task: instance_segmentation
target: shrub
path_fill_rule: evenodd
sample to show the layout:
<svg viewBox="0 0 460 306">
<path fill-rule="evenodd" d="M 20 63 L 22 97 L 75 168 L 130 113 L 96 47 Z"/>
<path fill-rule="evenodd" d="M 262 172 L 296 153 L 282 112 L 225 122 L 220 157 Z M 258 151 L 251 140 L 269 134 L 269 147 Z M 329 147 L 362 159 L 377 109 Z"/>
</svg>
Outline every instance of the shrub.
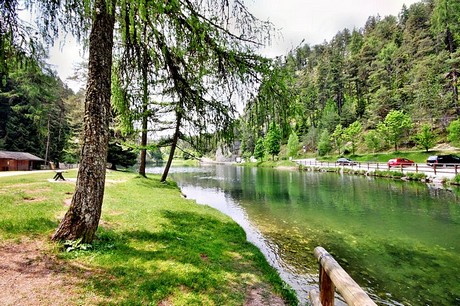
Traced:
<svg viewBox="0 0 460 306">
<path fill-rule="evenodd" d="M 450 181 L 452 183 L 450 184 L 460 185 L 460 174 L 458 174 Z"/>
<path fill-rule="evenodd" d="M 420 181 L 421 180 L 426 179 L 427 175 L 424 173 L 408 173 L 407 172 L 406 177 L 411 180 L 416 180 Z"/>
</svg>

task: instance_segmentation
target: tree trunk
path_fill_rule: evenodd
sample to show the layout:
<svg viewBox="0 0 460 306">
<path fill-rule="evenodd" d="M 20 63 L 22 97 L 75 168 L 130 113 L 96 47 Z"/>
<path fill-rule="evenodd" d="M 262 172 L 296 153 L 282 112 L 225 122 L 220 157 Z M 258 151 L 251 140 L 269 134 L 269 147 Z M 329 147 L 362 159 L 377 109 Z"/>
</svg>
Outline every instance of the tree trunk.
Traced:
<svg viewBox="0 0 460 306">
<path fill-rule="evenodd" d="M 51 115 L 49 112 L 48 116 L 47 127 L 47 140 L 46 144 L 45 159 L 45 165 L 47 165 L 49 161 L 49 157 L 50 141 L 50 125 Z"/>
<path fill-rule="evenodd" d="M 82 151 L 75 192 L 70 207 L 53 236 L 51 240 L 58 241 L 82 239 L 82 243 L 90 243 L 94 238 L 100 218 L 104 192 L 106 166 L 109 134 L 111 79 L 112 53 L 113 46 L 114 16 L 108 9 L 105 0 L 96 0 L 95 7 L 95 15 L 90 36 L 87 91 L 85 99 L 84 131 Z"/>
<path fill-rule="evenodd" d="M 165 182 L 169 172 L 170 166 L 171 166 L 178 140 L 180 131 L 180 126 L 182 117 L 182 113 L 177 113 L 176 118 L 176 126 L 172 144 L 168 160 L 166 165 L 162 176 L 160 182 Z"/>
<path fill-rule="evenodd" d="M 144 44 L 143 49 L 143 54 L 142 77 L 143 86 L 142 103 L 142 120 L 141 143 L 140 161 L 139 170 L 139 175 L 146 177 L 145 169 L 146 167 L 146 150 L 147 142 L 148 120 L 149 115 L 148 112 L 148 70 L 147 72 L 148 64 L 148 51 L 146 46 Z M 145 29 L 144 31 L 144 37 L 146 37 Z"/>
</svg>

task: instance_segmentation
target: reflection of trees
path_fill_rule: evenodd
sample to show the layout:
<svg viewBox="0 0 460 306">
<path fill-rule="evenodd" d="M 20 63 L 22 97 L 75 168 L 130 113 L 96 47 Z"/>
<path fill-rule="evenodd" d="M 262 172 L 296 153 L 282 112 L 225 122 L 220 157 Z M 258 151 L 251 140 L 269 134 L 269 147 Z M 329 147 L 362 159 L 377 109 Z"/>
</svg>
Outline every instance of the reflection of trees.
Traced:
<svg viewBox="0 0 460 306">
<path fill-rule="evenodd" d="M 250 220 L 279 251 L 279 256 L 300 273 L 316 273 L 316 262 L 311 254 L 314 247 L 321 245 L 329 250 L 359 284 L 367 284 L 384 299 L 388 298 L 384 293 L 391 292 L 392 298 L 406 304 L 425 304 L 430 298 L 438 304 L 454 304 L 459 299 L 460 285 L 457 280 L 460 269 L 460 243 L 458 236 L 460 229 L 460 207 L 457 193 L 449 190 L 434 190 L 429 186 L 419 183 L 330 173 L 300 172 L 287 172 L 270 169 L 238 167 L 216 167 L 216 174 L 199 182 L 201 186 L 223 190 L 243 208 Z M 451 288 L 449 293 L 444 293 L 446 284 Z M 189 181 L 196 184 L 196 176 Z M 405 284 L 410 284 L 409 290 Z"/>
<path fill-rule="evenodd" d="M 213 177 L 200 179 L 200 185 L 209 188 L 217 188 L 226 192 L 233 199 L 247 203 L 245 208 L 250 211 L 264 208 L 264 213 L 268 213 L 273 210 L 278 211 L 282 210 L 284 214 L 296 213 L 295 210 L 312 211 L 317 219 L 324 219 L 325 224 L 329 223 L 328 219 L 342 219 L 346 223 L 351 218 L 351 222 L 370 222 L 369 218 L 381 223 L 380 219 L 388 219 L 395 223 L 407 224 L 407 218 L 420 225 L 416 218 L 440 219 L 460 223 L 460 217 L 457 212 L 460 193 L 458 187 L 447 190 L 416 182 L 406 182 L 382 178 L 372 179 L 366 177 L 328 173 L 278 171 L 273 169 L 227 166 L 217 166 Z M 295 211 L 288 210 L 287 204 Z"/>
</svg>

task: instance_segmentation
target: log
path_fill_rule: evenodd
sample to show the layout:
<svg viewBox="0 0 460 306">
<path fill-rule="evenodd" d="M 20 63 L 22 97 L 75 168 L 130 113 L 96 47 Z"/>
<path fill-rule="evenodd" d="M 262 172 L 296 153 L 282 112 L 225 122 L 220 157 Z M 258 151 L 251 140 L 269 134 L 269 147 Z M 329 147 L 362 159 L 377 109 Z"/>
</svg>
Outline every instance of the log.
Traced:
<svg viewBox="0 0 460 306">
<path fill-rule="evenodd" d="M 346 272 L 328 252 L 323 247 L 317 247 L 314 251 L 315 256 L 318 260 L 320 267 L 328 277 L 324 277 L 322 272 L 320 271 L 320 299 L 323 306 L 329 305 L 333 305 L 334 287 L 335 286 L 348 305 L 357 306 L 367 306 L 376 305 L 364 291 Z M 330 297 L 332 294 L 332 304 L 330 304 Z M 323 294 L 322 290 L 330 290 Z M 327 284 L 327 282 L 331 282 L 333 284 Z M 323 296 L 328 299 L 323 300 Z M 321 283 L 326 282 L 326 285 Z"/>
</svg>

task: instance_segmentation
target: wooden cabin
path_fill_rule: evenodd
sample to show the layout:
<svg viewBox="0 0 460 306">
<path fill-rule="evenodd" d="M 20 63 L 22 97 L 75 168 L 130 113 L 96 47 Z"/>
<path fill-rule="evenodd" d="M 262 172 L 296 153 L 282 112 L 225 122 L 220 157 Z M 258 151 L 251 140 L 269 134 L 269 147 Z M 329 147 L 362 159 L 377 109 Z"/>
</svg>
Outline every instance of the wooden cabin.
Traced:
<svg viewBox="0 0 460 306">
<path fill-rule="evenodd" d="M 39 169 L 41 164 L 43 164 L 45 161 L 42 159 L 29 153 L 23 152 L 0 151 L 0 171 L 26 171 L 35 169 Z"/>
</svg>

